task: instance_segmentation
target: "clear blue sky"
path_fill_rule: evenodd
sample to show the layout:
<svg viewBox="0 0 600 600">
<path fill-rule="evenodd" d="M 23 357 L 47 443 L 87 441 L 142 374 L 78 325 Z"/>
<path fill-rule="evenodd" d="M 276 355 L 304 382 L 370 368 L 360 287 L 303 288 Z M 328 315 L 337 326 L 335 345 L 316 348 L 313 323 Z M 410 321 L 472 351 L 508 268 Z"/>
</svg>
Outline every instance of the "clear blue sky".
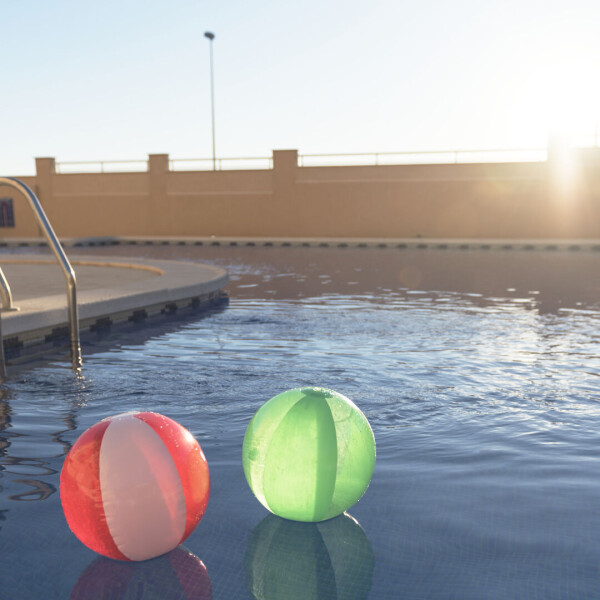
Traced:
<svg viewBox="0 0 600 600">
<path fill-rule="evenodd" d="M 2 107 L 0 174 L 23 175 L 34 172 L 34 156 L 55 156 L 59 161 L 143 159 L 150 153 L 168 153 L 174 158 L 211 157 L 209 43 L 202 33 L 214 30 L 217 156 L 270 156 L 272 149 L 295 148 L 302 153 L 325 153 L 525 147 L 544 147 L 551 132 L 593 136 L 600 122 L 600 5 L 599 1 L 507 0 L 301 0 L 129 0 L 90 2 L 83 0 L 0 0 Z"/>
</svg>

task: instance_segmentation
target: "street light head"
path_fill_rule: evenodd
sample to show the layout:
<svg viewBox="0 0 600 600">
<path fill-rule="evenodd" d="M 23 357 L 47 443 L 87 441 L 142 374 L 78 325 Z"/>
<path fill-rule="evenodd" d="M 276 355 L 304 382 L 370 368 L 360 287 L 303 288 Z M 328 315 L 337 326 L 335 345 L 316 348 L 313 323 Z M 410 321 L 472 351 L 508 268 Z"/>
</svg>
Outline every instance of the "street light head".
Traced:
<svg viewBox="0 0 600 600">
<path fill-rule="evenodd" d="M 204 35 L 205 37 L 212 41 L 215 37 L 215 34 L 211 32 L 208 31 L 204 33 Z"/>
</svg>

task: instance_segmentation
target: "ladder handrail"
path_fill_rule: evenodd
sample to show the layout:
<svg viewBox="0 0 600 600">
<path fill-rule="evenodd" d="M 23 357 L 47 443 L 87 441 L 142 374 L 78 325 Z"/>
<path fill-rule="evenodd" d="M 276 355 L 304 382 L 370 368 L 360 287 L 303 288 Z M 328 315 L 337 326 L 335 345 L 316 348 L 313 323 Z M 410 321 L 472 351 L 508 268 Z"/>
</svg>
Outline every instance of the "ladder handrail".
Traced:
<svg viewBox="0 0 600 600">
<path fill-rule="evenodd" d="M 5 381 L 7 377 L 5 360 L 4 349 L 2 334 L 1 323 L 1 318 L 0 321 L 0 383 Z"/>
<path fill-rule="evenodd" d="M 28 186 L 17 178 L 9 177 L 0 177 L 0 186 L 5 185 L 20 191 L 26 198 L 64 274 L 67 285 L 67 293 L 71 354 L 73 369 L 79 370 L 82 364 L 79 331 L 79 326 L 76 291 L 76 280 L 75 273 L 45 213 L 37 197 Z"/>
<path fill-rule="evenodd" d="M 11 289 L 1 268 L 0 269 L 0 296 L 2 303 L 2 309 L 7 310 L 19 310 L 14 306 L 13 302 Z"/>
</svg>

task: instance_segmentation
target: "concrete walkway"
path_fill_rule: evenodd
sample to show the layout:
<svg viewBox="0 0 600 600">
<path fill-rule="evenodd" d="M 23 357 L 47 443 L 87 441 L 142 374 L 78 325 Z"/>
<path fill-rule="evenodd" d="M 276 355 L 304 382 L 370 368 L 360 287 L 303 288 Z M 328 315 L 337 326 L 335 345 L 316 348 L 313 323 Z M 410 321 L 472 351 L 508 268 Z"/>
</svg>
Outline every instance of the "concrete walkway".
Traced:
<svg viewBox="0 0 600 600">
<path fill-rule="evenodd" d="M 212 304 L 222 296 L 222 291 L 228 280 L 226 270 L 203 264 L 159 260 L 112 258 L 92 259 L 88 257 L 69 256 L 76 275 L 79 319 L 81 331 L 107 326 L 117 322 L 139 320 L 166 312 L 170 313 L 185 306 L 200 307 Z M 0 254 L 0 265 L 11 288 L 14 306 L 19 310 L 1 310 L 1 327 L 6 349 L 17 349 L 17 355 L 31 346 L 50 342 L 55 338 L 64 337 L 68 328 L 67 285 L 63 272 L 52 255 L 18 254 Z"/>
</svg>

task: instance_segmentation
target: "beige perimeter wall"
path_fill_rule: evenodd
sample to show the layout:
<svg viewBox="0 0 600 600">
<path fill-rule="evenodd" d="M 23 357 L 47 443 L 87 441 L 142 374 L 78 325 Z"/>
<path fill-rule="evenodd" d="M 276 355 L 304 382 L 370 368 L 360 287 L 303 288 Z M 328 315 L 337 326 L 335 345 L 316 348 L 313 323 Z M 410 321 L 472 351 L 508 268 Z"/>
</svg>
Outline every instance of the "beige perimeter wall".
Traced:
<svg viewBox="0 0 600 600">
<path fill-rule="evenodd" d="M 57 174 L 54 158 L 36 158 L 36 176 L 21 179 L 36 192 L 59 237 L 122 236 L 362 237 L 367 238 L 562 238 L 581 239 L 600 238 L 600 149 L 577 151 L 570 173 L 551 151 L 547 162 L 527 163 L 298 167 L 297 150 L 273 151 L 273 169 L 228 171 L 169 171 L 169 155 L 149 155 L 147 172 Z M 14 198 L 15 228 L 0 228 L 0 237 L 36 237 L 40 233 L 24 199 L 10 188 L 1 187 L 0 198 Z"/>
</svg>

